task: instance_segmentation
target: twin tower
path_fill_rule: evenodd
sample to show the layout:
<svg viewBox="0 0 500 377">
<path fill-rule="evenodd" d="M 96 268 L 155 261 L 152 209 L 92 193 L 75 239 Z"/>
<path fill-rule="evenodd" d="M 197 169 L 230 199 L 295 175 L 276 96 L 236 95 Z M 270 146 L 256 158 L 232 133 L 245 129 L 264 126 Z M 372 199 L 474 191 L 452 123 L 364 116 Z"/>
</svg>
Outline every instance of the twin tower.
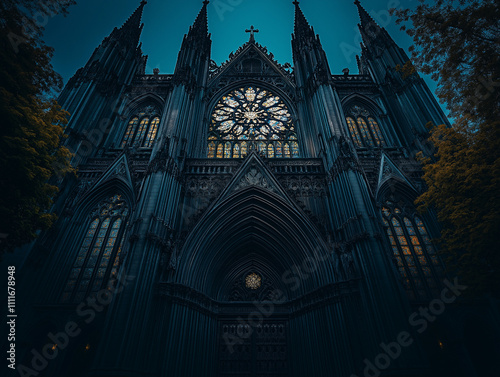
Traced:
<svg viewBox="0 0 500 377">
<path fill-rule="evenodd" d="M 54 209 L 60 217 L 52 230 L 41 235 L 33 247 L 23 272 L 30 276 L 29 299 L 30 326 L 25 330 L 25 349 L 20 363 L 32 369 L 34 351 L 59 354 L 44 366 L 41 375 L 141 377 L 222 376 L 379 376 L 475 376 L 473 361 L 463 338 L 454 339 L 455 329 L 465 325 L 466 315 L 447 321 L 454 312 L 451 308 L 432 321 L 412 312 L 448 291 L 446 298 L 461 294 L 458 288 L 444 284 L 445 270 L 432 242 L 439 228 L 432 214 L 417 214 L 413 202 L 424 188 L 415 154 L 422 150 L 429 153 L 426 124 L 448 122 L 425 83 L 416 73 L 405 78 L 396 67 L 407 63 L 408 57 L 357 1 L 362 41 L 358 74 L 332 74 L 320 40 L 295 1 L 295 22 L 292 38 L 293 66 L 279 64 L 268 50 L 256 42 L 251 28 L 249 40 L 219 66 L 211 58 L 211 37 L 208 31 L 207 0 L 183 39 L 174 74 L 145 74 L 146 60 L 139 43 L 142 28 L 141 19 L 146 2 L 142 1 L 127 21 L 102 41 L 85 65 L 68 82 L 58 101 L 70 114 L 66 141 L 79 175 L 63 179 Z M 67 333 L 68 322 L 82 330 L 76 335 Z M 442 345 L 453 344 L 453 352 L 443 352 Z"/>
</svg>

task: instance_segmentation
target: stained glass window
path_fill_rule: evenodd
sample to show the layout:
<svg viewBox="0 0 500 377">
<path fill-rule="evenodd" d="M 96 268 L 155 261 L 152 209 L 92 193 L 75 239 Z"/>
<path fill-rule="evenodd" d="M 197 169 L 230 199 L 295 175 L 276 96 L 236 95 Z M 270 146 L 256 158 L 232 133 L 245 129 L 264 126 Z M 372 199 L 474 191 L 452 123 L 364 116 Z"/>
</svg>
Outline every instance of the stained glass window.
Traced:
<svg viewBox="0 0 500 377">
<path fill-rule="evenodd" d="M 358 148 L 363 146 L 360 135 L 359 134 L 358 129 L 355 122 L 352 118 L 348 117 L 347 118 L 347 123 L 354 142 Z"/>
<path fill-rule="evenodd" d="M 261 278 L 258 274 L 254 273 L 250 273 L 250 274 L 246 276 L 245 280 L 245 284 L 247 288 L 254 290 L 259 288 L 261 285 Z"/>
<path fill-rule="evenodd" d="M 411 300 L 424 300 L 432 297 L 436 297 L 439 293 L 438 289 L 443 271 L 441 264 L 435 253 L 426 228 L 421 219 L 417 217 L 405 216 L 403 211 L 388 201 L 382 209 L 382 223 L 386 230 L 395 260 L 401 275 L 405 288 Z"/>
<path fill-rule="evenodd" d="M 276 156 L 277 158 L 281 158 L 282 157 L 282 153 L 281 142 L 277 141 L 279 142 L 276 142 L 275 147 L 276 145 Z"/>
<path fill-rule="evenodd" d="M 134 139 L 133 144 L 133 145 L 137 147 L 141 146 L 142 142 L 143 142 L 144 136 L 146 133 L 147 128 L 150 119 L 148 117 L 144 117 L 140 122 L 138 131 Z"/>
<path fill-rule="evenodd" d="M 132 137 L 135 131 L 139 121 L 138 117 L 134 117 L 129 121 L 127 129 L 122 141 L 121 148 L 124 148 Z"/>
<path fill-rule="evenodd" d="M 156 136 L 158 128 L 158 125 L 160 121 L 159 117 L 155 117 L 151 122 L 148 132 L 146 140 L 144 144 L 145 147 L 151 147 L 154 140 Z"/>
<path fill-rule="evenodd" d="M 209 141 L 208 148 L 208 156 L 209 158 L 213 158 L 215 157 L 216 143 L 213 141 Z"/>
<path fill-rule="evenodd" d="M 377 146 L 384 146 L 385 144 L 384 140 L 382 135 L 378 124 L 373 117 L 368 117 L 368 121 L 370 128 L 370 129 L 375 140 Z"/>
<path fill-rule="evenodd" d="M 157 110 L 152 106 L 148 106 L 143 109 L 129 121 L 125 134 L 120 145 L 123 148 L 128 145 L 130 146 L 151 148 L 155 139 L 156 138 L 160 121 L 160 118 L 157 114 Z"/>
<path fill-rule="evenodd" d="M 293 158 L 299 157 L 299 147 L 291 114 L 282 99 L 271 92 L 257 87 L 247 86 L 234 90 L 221 98 L 214 108 L 209 129 L 209 136 L 207 156 L 211 158 L 235 158 L 244 157 L 251 149 L 255 150 L 269 158 Z"/>
<path fill-rule="evenodd" d="M 355 105 L 348 111 L 346 120 L 350 134 L 356 147 L 385 147 L 385 142 L 378 123 L 370 114 L 366 109 L 358 105 Z"/>
<path fill-rule="evenodd" d="M 100 203 L 98 207 L 92 215 L 92 219 L 89 225 L 74 262 L 61 297 L 61 302 L 71 302 L 78 303 L 85 299 L 89 294 L 94 293 L 105 287 L 109 275 L 109 271 L 116 273 L 117 261 L 120 250 L 123 243 L 123 238 L 119 247 L 117 247 L 117 241 L 121 235 L 121 230 L 124 219 L 128 213 L 128 206 L 122 199 L 120 195 L 115 195 L 109 199 Z"/>
<path fill-rule="evenodd" d="M 359 127 L 361 132 L 362 138 L 366 144 L 370 146 L 374 146 L 374 144 L 371 133 L 368 129 L 366 122 L 362 117 L 358 117 L 357 119 L 357 123 Z"/>
</svg>

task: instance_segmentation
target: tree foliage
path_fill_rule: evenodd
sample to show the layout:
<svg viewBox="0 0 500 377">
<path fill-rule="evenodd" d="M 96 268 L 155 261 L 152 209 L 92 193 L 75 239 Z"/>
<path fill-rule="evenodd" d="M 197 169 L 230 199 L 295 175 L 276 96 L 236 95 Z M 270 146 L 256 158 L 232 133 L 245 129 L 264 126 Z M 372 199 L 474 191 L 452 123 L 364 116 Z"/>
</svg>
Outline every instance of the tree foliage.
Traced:
<svg viewBox="0 0 500 377">
<path fill-rule="evenodd" d="M 432 1 L 428 4 L 422 0 L 415 10 L 406 9 L 393 11 L 398 17 L 398 23 L 412 22 L 413 27 L 407 29 L 406 25 L 401 26 L 413 38 L 414 46 L 410 48 L 413 64 L 422 72 L 429 75 L 438 82 L 437 96 L 447 105 L 451 117 L 458 123 L 471 127 L 478 127 L 480 121 L 498 119 L 500 95 L 500 66 L 497 61 L 500 54 L 500 6 L 496 0 L 442 0 Z"/>
<path fill-rule="evenodd" d="M 410 49 L 415 67 L 422 72 L 428 74 L 438 82 L 437 96 L 446 104 L 453 122 L 452 128 L 441 125 L 431 128 L 430 140 L 437 150 L 434 156 L 421 156 L 424 166 L 424 179 L 428 186 L 427 191 L 417 199 L 421 209 L 435 207 L 443 227 L 441 240 L 442 251 L 447 257 L 449 269 L 462 277 L 471 288 L 470 293 L 500 295 L 500 204 L 500 3 L 494 0 L 458 0 L 440 0 L 427 3 L 421 0 L 416 9 L 392 10 L 398 17 L 398 21 L 413 39 L 414 47 Z M 407 28 L 408 22 L 413 25 Z"/>
<path fill-rule="evenodd" d="M 0 60 L 2 68 L 0 72 L 0 117 L 1 121 L 0 156 L 0 185 L 2 194 L 0 198 L 0 252 L 11 249 L 31 241 L 36 237 L 37 231 L 47 229 L 56 218 L 55 214 L 49 213 L 53 198 L 57 191 L 57 187 L 48 181 L 56 175 L 62 175 L 72 170 L 69 164 L 70 152 L 60 145 L 67 114 L 50 95 L 62 87 L 62 81 L 51 65 L 52 49 L 45 45 L 41 39 L 42 26 L 28 20 L 28 16 L 56 10 L 63 11 L 69 2 L 50 1 L 46 3 L 30 1 L 7 1 L 0 3 Z"/>
</svg>

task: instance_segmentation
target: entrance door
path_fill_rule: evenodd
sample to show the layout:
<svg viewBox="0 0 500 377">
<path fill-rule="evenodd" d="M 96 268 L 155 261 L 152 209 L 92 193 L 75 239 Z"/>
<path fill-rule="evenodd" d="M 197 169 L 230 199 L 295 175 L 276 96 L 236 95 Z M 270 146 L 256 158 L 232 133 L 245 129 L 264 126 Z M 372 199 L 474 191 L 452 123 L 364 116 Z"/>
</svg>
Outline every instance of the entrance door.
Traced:
<svg viewBox="0 0 500 377">
<path fill-rule="evenodd" d="M 226 320 L 220 321 L 219 332 L 219 371 L 218 376 L 229 377 L 241 376 L 264 377 L 283 377 L 288 375 L 287 362 L 287 329 L 285 320 L 273 320 L 269 319 L 255 326 L 247 324 L 243 324 L 237 321 Z"/>
</svg>

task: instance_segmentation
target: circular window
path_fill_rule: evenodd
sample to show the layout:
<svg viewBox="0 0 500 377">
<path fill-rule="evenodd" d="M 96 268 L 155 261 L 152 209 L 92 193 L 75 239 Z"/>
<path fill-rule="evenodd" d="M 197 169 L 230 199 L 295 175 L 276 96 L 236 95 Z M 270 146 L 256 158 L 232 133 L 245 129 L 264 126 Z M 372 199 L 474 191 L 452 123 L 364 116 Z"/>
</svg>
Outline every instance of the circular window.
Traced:
<svg viewBox="0 0 500 377">
<path fill-rule="evenodd" d="M 281 98 L 269 91 L 258 87 L 247 86 L 236 89 L 223 96 L 216 105 L 212 114 L 208 142 L 208 158 L 241 158 L 248 154 L 250 150 L 254 149 L 269 158 L 290 158 L 299 157 L 298 144 L 291 113 Z"/>
<path fill-rule="evenodd" d="M 245 280 L 245 284 L 247 288 L 252 289 L 254 290 L 259 288 L 261 285 L 261 278 L 258 274 L 254 273 L 250 273 L 250 274 L 246 276 Z"/>
</svg>

